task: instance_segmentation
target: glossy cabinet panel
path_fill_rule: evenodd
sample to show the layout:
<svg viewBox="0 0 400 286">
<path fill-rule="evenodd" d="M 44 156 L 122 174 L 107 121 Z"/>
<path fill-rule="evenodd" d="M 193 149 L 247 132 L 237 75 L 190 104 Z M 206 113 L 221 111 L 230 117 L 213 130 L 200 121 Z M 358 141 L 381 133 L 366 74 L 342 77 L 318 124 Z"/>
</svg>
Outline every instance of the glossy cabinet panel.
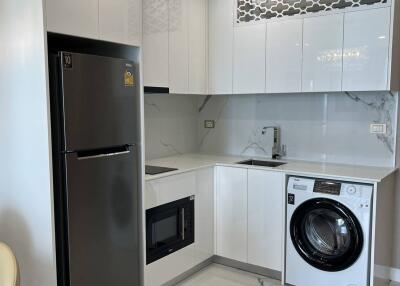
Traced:
<svg viewBox="0 0 400 286">
<path fill-rule="evenodd" d="M 208 47 L 207 32 L 207 0 L 185 0 L 189 3 L 188 22 L 188 27 L 189 31 L 188 35 L 189 39 L 189 70 L 188 74 L 189 80 L 189 94 L 205 94 L 208 92 L 207 87 L 208 83 L 207 72 L 207 51 Z"/>
<path fill-rule="evenodd" d="M 284 202 L 285 197 L 284 186 L 284 173 L 259 170 L 248 170 L 248 263 L 259 266 L 278 271 L 282 271 L 282 257 L 284 241 L 284 211 L 285 207 Z"/>
<path fill-rule="evenodd" d="M 98 0 L 88 0 L 84 1 L 78 0 L 46 0 L 47 28 L 48 31 L 58 33 L 89 38 L 97 39 L 99 35 L 98 23 L 99 21 L 99 4 Z"/>
<path fill-rule="evenodd" d="M 230 0 L 210 0 L 209 3 L 209 78 L 209 92 L 212 94 L 232 94 L 233 65 L 233 27 L 234 1 Z"/>
<path fill-rule="evenodd" d="M 342 87 L 342 66 L 343 44 L 343 14 L 336 14 L 327 16 L 313 17 L 304 19 L 303 38 L 303 75 L 302 92 L 308 92 L 331 91 L 341 91 Z"/>
<path fill-rule="evenodd" d="M 343 90 L 348 91 L 381 90 L 388 90 L 388 72 L 390 33 L 391 13 L 390 8 L 382 8 L 348 13 L 345 14 L 344 29 Z"/>
<path fill-rule="evenodd" d="M 103 40 L 130 45 L 139 46 L 141 43 L 142 25 L 142 21 L 141 17 L 142 13 L 142 0 L 99 0 L 99 37 Z"/>
<path fill-rule="evenodd" d="M 227 167 L 217 167 L 216 211 L 216 254 L 220 256 L 243 262 L 247 262 L 247 169 Z"/>
<path fill-rule="evenodd" d="M 194 249 L 195 253 L 194 258 L 196 264 L 200 263 L 214 255 L 214 167 L 210 168 L 200 169 L 196 171 L 196 181 L 195 214 L 195 222 L 196 226 L 195 233 L 195 242 Z"/>
<path fill-rule="evenodd" d="M 169 87 L 169 47 L 168 43 L 169 39 L 169 0 L 155 0 L 153 1 L 143 1 L 143 69 L 144 77 L 143 75 L 144 86 L 163 87 Z M 157 10 L 157 14 L 153 12 Z"/>
<path fill-rule="evenodd" d="M 292 20 L 273 22 L 267 24 L 266 51 L 266 89 L 267 93 L 276 93 L 301 92 L 302 66 L 302 37 L 303 19 L 295 19 L 297 20 Z"/>
<path fill-rule="evenodd" d="M 189 69 L 188 62 L 189 58 L 188 35 L 188 1 L 184 0 L 169 0 L 169 83 L 170 93 L 184 94 L 188 93 L 188 73 Z"/>
<path fill-rule="evenodd" d="M 250 25 L 238 26 L 234 28 L 234 48 L 233 61 L 234 65 L 233 70 L 233 93 L 237 94 L 250 93 L 265 93 L 265 66 L 266 24 L 258 24 L 256 25 Z"/>
</svg>

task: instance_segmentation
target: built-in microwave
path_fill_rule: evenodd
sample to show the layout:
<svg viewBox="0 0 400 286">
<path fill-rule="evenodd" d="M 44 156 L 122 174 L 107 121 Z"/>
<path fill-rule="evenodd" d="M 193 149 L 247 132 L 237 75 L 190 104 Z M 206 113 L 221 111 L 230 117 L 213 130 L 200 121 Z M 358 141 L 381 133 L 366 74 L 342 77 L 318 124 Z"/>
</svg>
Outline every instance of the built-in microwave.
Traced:
<svg viewBox="0 0 400 286">
<path fill-rule="evenodd" d="M 194 243 L 195 230 L 194 215 L 194 205 L 195 199 L 194 195 L 189 197 L 159 206 L 146 210 L 146 264 L 149 264 L 176 251 Z"/>
</svg>

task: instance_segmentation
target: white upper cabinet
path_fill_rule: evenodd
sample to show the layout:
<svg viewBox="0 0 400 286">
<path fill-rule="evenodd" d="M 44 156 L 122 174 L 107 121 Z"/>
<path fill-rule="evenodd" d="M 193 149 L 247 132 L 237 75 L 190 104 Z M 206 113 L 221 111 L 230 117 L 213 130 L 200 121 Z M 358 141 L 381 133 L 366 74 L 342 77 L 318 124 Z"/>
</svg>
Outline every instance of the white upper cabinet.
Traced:
<svg viewBox="0 0 400 286">
<path fill-rule="evenodd" d="M 302 87 L 303 92 L 338 91 L 342 90 L 342 66 L 343 44 L 343 14 L 335 14 L 326 16 L 314 17 L 304 19 L 303 36 L 303 71 L 302 76 L 303 80 Z"/>
<path fill-rule="evenodd" d="M 349 13 L 345 14 L 344 35 L 343 84 L 343 91 L 388 90 L 388 75 L 389 53 L 391 13 L 391 8 L 381 8 Z"/>
<path fill-rule="evenodd" d="M 207 43 L 208 45 L 207 36 L 207 0 L 186 0 L 189 4 L 188 18 L 190 19 L 188 26 L 189 34 L 189 84 L 189 93 L 194 94 L 206 94 L 208 91 L 207 64 Z"/>
<path fill-rule="evenodd" d="M 48 31 L 58 33 L 88 38 L 97 39 L 99 35 L 98 22 L 99 24 L 99 4 L 98 0 L 84 0 L 86 1 L 78 0 L 46 0 L 47 28 Z"/>
<path fill-rule="evenodd" d="M 267 93 L 278 93 L 301 92 L 302 64 L 302 33 L 303 19 L 295 19 L 297 20 L 292 20 L 273 22 L 267 24 L 266 53 L 266 89 Z"/>
<path fill-rule="evenodd" d="M 46 0 L 47 30 L 52 32 L 81 37 L 95 39 L 135 46 L 141 45 L 142 29 L 142 0 L 87 0 L 83 1 L 79 0 Z"/>
<path fill-rule="evenodd" d="M 259 24 L 238 26 L 234 28 L 234 47 L 233 60 L 234 64 L 233 73 L 233 93 L 237 94 L 250 93 L 265 93 L 265 63 L 266 56 L 265 52 L 266 38 L 266 25 L 265 24 Z"/>
<path fill-rule="evenodd" d="M 100 39 L 112 42 L 123 43 L 130 45 L 139 46 L 141 43 L 142 25 L 141 10 L 142 12 L 141 0 L 99 0 L 99 29 Z"/>
<path fill-rule="evenodd" d="M 188 34 L 188 10 L 189 4 L 187 0 L 169 0 L 169 83 L 170 93 L 184 94 L 188 93 L 188 76 L 189 68 L 188 63 L 189 59 Z"/>
<path fill-rule="evenodd" d="M 216 254 L 220 256 L 243 262 L 247 262 L 247 169 L 228 167 L 217 167 L 217 179 L 216 202 Z"/>
<path fill-rule="evenodd" d="M 144 24 L 143 35 L 143 53 L 144 85 L 154 87 L 168 87 L 170 92 L 176 94 L 207 94 L 207 5 L 207 0 L 147 0 L 143 2 L 143 20 Z"/>
<path fill-rule="evenodd" d="M 285 177 L 283 173 L 277 172 L 258 170 L 249 170 L 248 171 L 248 263 L 259 266 L 278 271 L 282 271 L 284 240 L 284 226 L 285 194 L 284 181 Z"/>
<path fill-rule="evenodd" d="M 145 0 L 143 3 L 143 43 L 142 47 L 143 61 L 143 76 L 144 86 L 161 87 L 169 87 L 169 5 L 169 0 Z"/>
<path fill-rule="evenodd" d="M 209 6 L 208 12 L 209 14 L 209 92 L 212 94 L 230 94 L 234 91 L 232 90 L 233 70 L 233 29 L 234 1 L 230 0 L 209 0 L 208 4 Z"/>
</svg>

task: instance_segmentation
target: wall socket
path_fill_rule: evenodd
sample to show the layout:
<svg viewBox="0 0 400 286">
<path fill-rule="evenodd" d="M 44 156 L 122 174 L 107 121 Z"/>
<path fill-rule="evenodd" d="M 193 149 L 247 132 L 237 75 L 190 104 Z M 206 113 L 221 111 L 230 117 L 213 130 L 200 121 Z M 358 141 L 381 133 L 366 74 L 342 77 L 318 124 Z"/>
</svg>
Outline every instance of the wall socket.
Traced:
<svg viewBox="0 0 400 286">
<path fill-rule="evenodd" d="M 214 129 L 215 127 L 215 120 L 205 120 L 204 123 L 204 128 L 209 129 Z"/>
<path fill-rule="evenodd" d="M 373 134 L 386 134 L 387 130 L 387 128 L 386 124 L 370 124 L 370 133 Z"/>
</svg>

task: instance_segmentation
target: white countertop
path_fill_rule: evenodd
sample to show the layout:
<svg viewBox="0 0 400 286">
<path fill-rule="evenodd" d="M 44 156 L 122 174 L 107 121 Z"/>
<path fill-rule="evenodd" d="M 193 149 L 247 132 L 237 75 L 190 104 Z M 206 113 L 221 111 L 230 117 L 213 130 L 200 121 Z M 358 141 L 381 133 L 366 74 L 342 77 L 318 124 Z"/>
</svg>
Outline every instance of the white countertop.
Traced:
<svg viewBox="0 0 400 286">
<path fill-rule="evenodd" d="M 146 165 L 160 166 L 163 167 L 177 168 L 178 170 L 157 175 L 145 175 L 147 181 L 169 176 L 194 170 L 218 165 L 225 166 L 279 171 L 294 175 L 320 177 L 324 177 L 343 180 L 361 182 L 368 182 L 372 183 L 379 182 L 396 171 L 396 168 L 373 167 L 367 166 L 350 165 L 302 161 L 287 160 L 283 159 L 287 164 L 274 168 L 257 166 L 239 165 L 235 163 L 248 159 L 258 159 L 254 157 L 243 157 L 197 154 L 185 154 L 146 161 Z M 257 158 L 261 160 L 269 160 L 265 158 Z"/>
</svg>

